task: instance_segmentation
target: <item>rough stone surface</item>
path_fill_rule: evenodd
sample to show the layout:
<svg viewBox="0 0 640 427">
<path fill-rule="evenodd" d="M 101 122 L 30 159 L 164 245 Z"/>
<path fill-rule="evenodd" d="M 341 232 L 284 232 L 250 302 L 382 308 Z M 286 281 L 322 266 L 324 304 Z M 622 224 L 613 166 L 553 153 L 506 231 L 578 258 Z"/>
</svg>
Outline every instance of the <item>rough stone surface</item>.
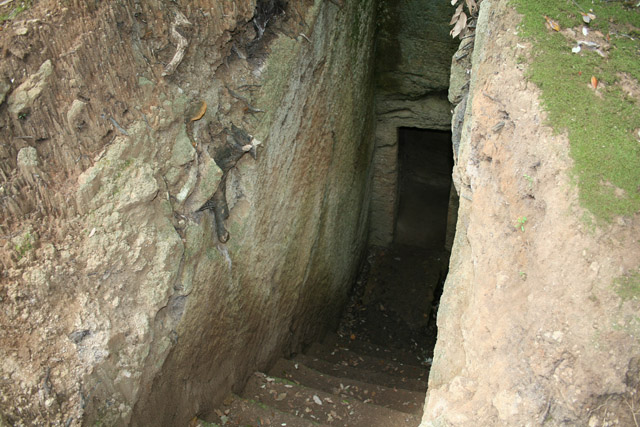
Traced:
<svg viewBox="0 0 640 427">
<path fill-rule="evenodd" d="M 0 104 L 2 104 L 3 103 L 5 99 L 7 94 L 11 88 L 11 85 L 7 82 L 1 79 L 0 80 Z"/>
<path fill-rule="evenodd" d="M 398 197 L 397 193 L 398 169 L 398 127 L 413 127 L 427 129 L 448 130 L 451 120 L 451 106 L 444 95 L 449 85 L 449 64 L 457 43 L 450 38 L 446 24 L 452 9 L 448 3 L 423 0 L 404 0 L 400 1 L 380 1 L 379 6 L 379 30 L 376 55 L 376 112 L 377 116 L 375 144 L 373 194 L 371 205 L 370 243 L 376 245 L 388 245 L 393 241 Z"/>
<path fill-rule="evenodd" d="M 269 26 L 259 40 L 252 22 L 256 1 L 205 0 L 187 4 L 134 0 L 121 2 L 72 2 L 64 9 L 45 0 L 23 13 L 34 18 L 15 25 L 28 30 L 30 44 L 14 32 L 1 32 L 10 51 L 0 65 L 0 76 L 14 76 L 17 87 L 0 107 L 19 115 L 28 106 L 27 116 L 1 115 L 0 193 L 0 268 L 0 357 L 0 412 L 8 424 L 19 425 L 182 425 L 214 408 L 228 391 L 241 389 L 249 374 L 310 343 L 336 322 L 366 243 L 372 167 L 374 1 L 346 2 L 342 7 L 327 1 L 290 2 L 286 14 L 271 17 Z M 244 154 L 222 181 L 221 163 L 232 124 L 260 141 L 255 158 Z M 226 245 L 215 237 L 213 216 L 209 211 L 195 212 L 224 184 L 230 212 L 226 225 L 232 237 Z M 40 181 L 27 182 L 17 174 L 22 152 L 39 155 Z M 184 57 L 172 75 L 162 76 L 176 51 L 172 25 L 189 43 Z M 202 116 L 192 113 L 204 100 L 208 107 Z"/>
<path fill-rule="evenodd" d="M 67 121 L 72 131 L 81 130 L 84 126 L 86 122 L 85 114 L 87 103 L 84 102 L 78 99 L 74 99 L 67 113 Z"/>
<path fill-rule="evenodd" d="M 427 0 L 381 0 L 379 4 L 379 13 L 380 29 L 377 41 L 376 76 L 376 84 L 379 90 L 391 94 L 400 99 L 414 99 L 435 92 L 446 91 L 449 85 L 450 59 L 455 51 L 457 43 L 449 36 L 448 22 L 454 9 L 449 2 L 443 2 Z"/>
<path fill-rule="evenodd" d="M 17 158 L 17 165 L 19 171 L 24 172 L 38 167 L 39 163 L 36 149 L 32 147 L 26 147 L 21 149 L 18 153 Z"/>
<path fill-rule="evenodd" d="M 459 152 L 453 178 L 460 197 L 460 207 L 449 272 L 438 312 L 438 334 L 422 426 L 585 425 L 634 425 L 633 407 L 637 407 L 637 356 L 638 352 L 637 299 L 622 299 L 616 292 L 615 280 L 635 270 L 640 263 L 637 242 L 640 232 L 637 216 L 591 227 L 584 222 L 575 187 L 570 181 L 571 163 L 568 138 L 545 126 L 536 88 L 526 81 L 523 68 L 515 62 L 519 51 L 510 48 L 518 43 L 531 48 L 514 34 L 519 19 L 506 0 L 483 1 L 478 23 L 469 96 L 461 132 Z M 503 120 L 504 127 L 494 127 Z"/>
<path fill-rule="evenodd" d="M 13 92 L 8 99 L 8 111 L 15 115 L 29 114 L 28 113 L 27 109 L 32 105 L 34 101 L 42 92 L 46 87 L 48 78 L 50 77 L 53 71 L 52 61 L 48 59 L 40 66 L 39 70 L 19 86 Z"/>
</svg>

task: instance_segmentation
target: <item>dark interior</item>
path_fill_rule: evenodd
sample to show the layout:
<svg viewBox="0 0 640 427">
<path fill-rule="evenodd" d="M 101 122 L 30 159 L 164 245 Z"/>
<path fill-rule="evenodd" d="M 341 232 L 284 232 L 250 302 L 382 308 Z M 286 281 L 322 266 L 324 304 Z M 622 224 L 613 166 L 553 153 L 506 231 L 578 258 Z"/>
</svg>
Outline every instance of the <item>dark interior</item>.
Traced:
<svg viewBox="0 0 640 427">
<path fill-rule="evenodd" d="M 398 244 L 416 246 L 428 249 L 440 249 L 444 247 L 447 224 L 447 219 L 453 162 L 450 131 L 427 130 L 414 128 L 398 128 L 399 150 L 399 202 L 394 242 Z"/>
</svg>

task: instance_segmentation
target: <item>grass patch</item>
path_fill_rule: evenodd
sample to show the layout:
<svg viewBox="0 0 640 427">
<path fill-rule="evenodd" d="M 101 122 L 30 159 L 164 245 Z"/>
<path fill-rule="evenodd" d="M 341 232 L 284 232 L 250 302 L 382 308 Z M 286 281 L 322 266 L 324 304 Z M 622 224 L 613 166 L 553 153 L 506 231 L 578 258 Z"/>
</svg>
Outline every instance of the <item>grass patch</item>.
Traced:
<svg viewBox="0 0 640 427">
<path fill-rule="evenodd" d="M 615 291 L 620 297 L 623 301 L 640 299 L 640 271 L 635 271 L 625 276 L 620 277 L 614 280 L 614 287 Z"/>
<path fill-rule="evenodd" d="M 524 14 L 519 33 L 534 44 L 527 70 L 528 76 L 542 91 L 542 105 L 549 114 L 549 124 L 558 132 L 568 131 L 571 146 L 570 153 L 575 162 L 575 172 L 582 206 L 592 212 L 597 220 L 610 221 L 615 215 L 630 215 L 640 210 L 640 145 L 634 132 L 640 125 L 640 106 L 636 100 L 624 93 L 619 84 L 621 72 L 636 80 L 640 80 L 640 7 L 629 7 L 620 2 L 607 2 L 603 0 L 512 0 L 518 12 Z M 579 55 L 571 52 L 574 42 L 560 33 L 546 29 L 544 15 L 557 21 L 562 28 L 574 28 L 582 39 L 580 32 L 583 23 L 580 11 L 588 12 L 591 8 L 597 18 L 588 25 L 591 32 L 600 31 L 612 46 L 604 59 L 595 52 L 583 50 Z M 591 76 L 596 77 L 602 84 L 596 91 L 590 86 Z"/>
<path fill-rule="evenodd" d="M 8 4 L 11 8 L 8 12 L 4 12 L 0 13 L 0 23 L 11 20 L 15 19 L 19 14 L 30 7 L 32 3 L 32 0 L 27 0 L 23 1 L 15 2 L 17 4 L 12 7 L 10 6 L 12 3 Z"/>
<path fill-rule="evenodd" d="M 17 245 L 15 245 L 14 249 L 17 254 L 18 260 L 22 259 L 25 255 L 33 249 L 33 243 L 35 242 L 35 238 L 28 232 L 24 234 L 24 235 Z"/>
</svg>

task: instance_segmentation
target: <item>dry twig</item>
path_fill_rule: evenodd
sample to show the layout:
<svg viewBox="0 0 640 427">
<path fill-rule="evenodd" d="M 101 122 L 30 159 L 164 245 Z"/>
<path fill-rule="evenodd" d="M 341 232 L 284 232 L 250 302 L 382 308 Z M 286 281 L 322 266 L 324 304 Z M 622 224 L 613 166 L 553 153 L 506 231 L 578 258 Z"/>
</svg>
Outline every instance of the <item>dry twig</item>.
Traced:
<svg viewBox="0 0 640 427">
<path fill-rule="evenodd" d="M 165 68 L 162 74 L 162 76 L 173 74 L 183 59 L 189 41 L 176 30 L 180 26 L 190 26 L 191 24 L 180 11 L 176 11 L 176 16 L 174 21 L 171 25 L 171 35 L 177 44 L 177 49 L 171 61 Z"/>
</svg>

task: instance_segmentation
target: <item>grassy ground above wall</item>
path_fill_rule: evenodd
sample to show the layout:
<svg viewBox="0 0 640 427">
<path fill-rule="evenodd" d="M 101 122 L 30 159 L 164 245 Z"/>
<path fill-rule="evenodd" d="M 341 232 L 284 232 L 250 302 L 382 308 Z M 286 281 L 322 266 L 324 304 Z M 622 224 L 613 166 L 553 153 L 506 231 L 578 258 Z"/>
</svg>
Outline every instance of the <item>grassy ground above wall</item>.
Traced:
<svg viewBox="0 0 640 427">
<path fill-rule="evenodd" d="M 549 114 L 549 122 L 557 132 L 568 131 L 581 202 L 598 220 L 610 221 L 615 215 L 630 215 L 640 210 L 640 84 L 640 8 L 637 1 L 569 0 L 513 0 L 517 10 L 524 16 L 519 30 L 522 36 L 533 42 L 533 48 L 529 54 L 528 77 L 541 88 L 543 107 Z M 604 58 L 596 51 L 583 49 L 578 53 L 572 53 L 572 47 L 576 46 L 578 40 L 592 40 L 600 43 Z M 586 25 L 581 13 L 593 13 L 596 18 Z M 558 23 L 560 32 L 551 29 L 544 16 Z M 583 25 L 588 28 L 589 34 L 586 38 L 582 32 Z M 592 86 L 592 76 L 598 80 L 597 89 Z"/>
<path fill-rule="evenodd" d="M 23 0 L 18 2 L 10 1 L 9 3 L 0 1 L 1 6 L 0 7 L 0 26 L 4 21 L 9 21 L 14 19 L 22 12 L 27 9 L 31 6 L 32 0 Z"/>
</svg>

